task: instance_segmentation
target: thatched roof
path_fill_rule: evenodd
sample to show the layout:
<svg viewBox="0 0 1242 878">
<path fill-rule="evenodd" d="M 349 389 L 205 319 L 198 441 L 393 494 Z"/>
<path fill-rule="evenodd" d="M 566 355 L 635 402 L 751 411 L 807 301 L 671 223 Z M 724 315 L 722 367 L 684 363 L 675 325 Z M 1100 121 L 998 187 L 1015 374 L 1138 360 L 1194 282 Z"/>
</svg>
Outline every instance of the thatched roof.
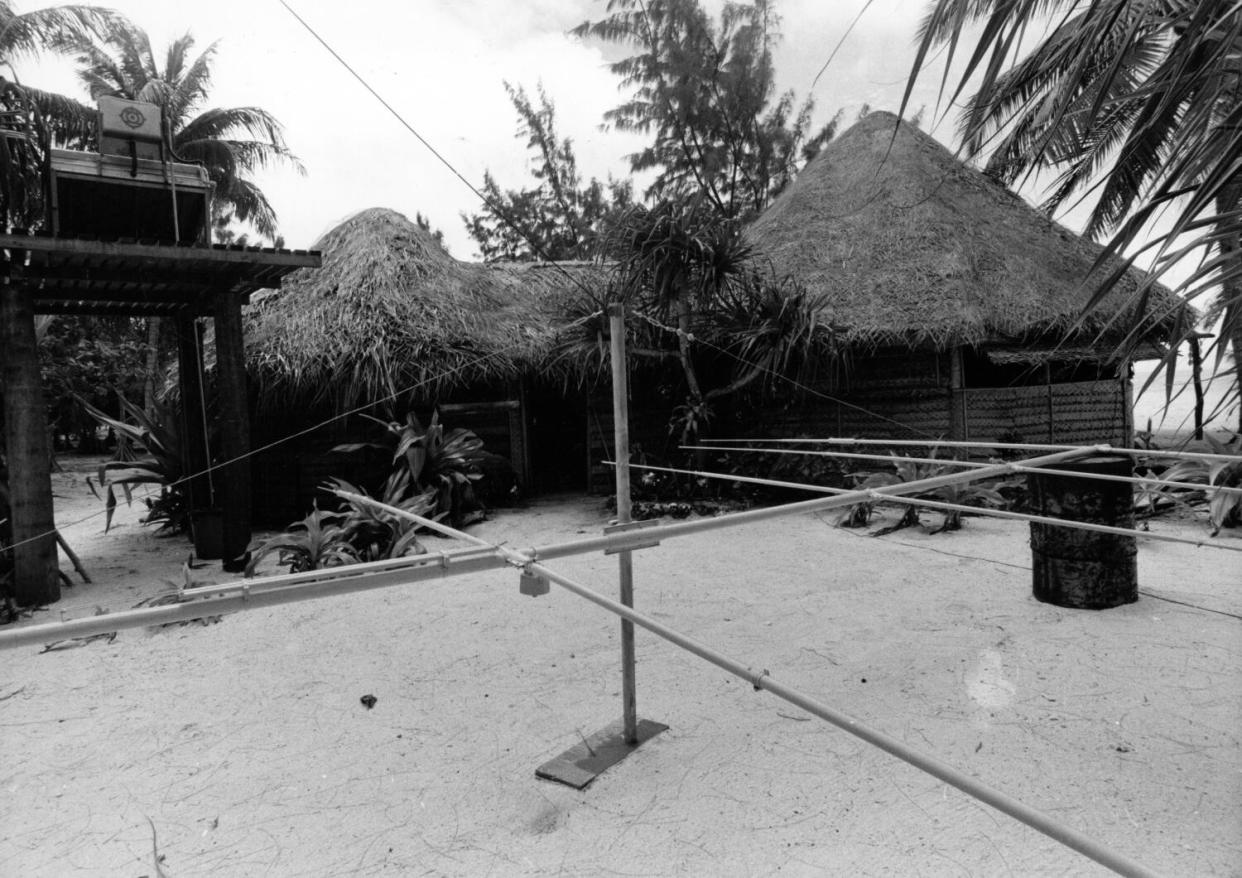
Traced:
<svg viewBox="0 0 1242 878">
<path fill-rule="evenodd" d="M 322 268 L 291 273 L 279 291 L 257 301 L 247 312 L 248 361 L 267 399 L 330 400 L 340 409 L 392 395 L 429 399 L 455 387 L 512 380 L 542 361 L 552 345 L 554 320 L 579 283 L 600 284 L 593 266 L 580 263 L 492 265 L 457 261 L 439 246 L 429 233 L 395 211 L 373 207 L 354 216 L 329 232 L 315 246 L 323 255 Z"/>
<path fill-rule="evenodd" d="M 1086 302 L 1113 270 L 1090 271 L 1102 248 L 1052 221 L 1013 193 L 962 162 L 933 138 L 902 121 L 893 140 L 897 116 L 879 112 L 870 114 L 827 146 L 747 231 L 748 238 L 781 274 L 790 274 L 826 298 L 825 318 L 842 327 L 847 341 L 865 344 L 971 344 L 1012 342 L 1074 327 Z M 1090 338 L 1134 305 L 1143 275 L 1132 270 L 1081 326 L 1082 338 Z M 1168 289 L 1157 287 L 1148 310 L 1164 317 L 1175 301 Z M 1114 339 L 1127 328 L 1115 320 Z"/>
</svg>

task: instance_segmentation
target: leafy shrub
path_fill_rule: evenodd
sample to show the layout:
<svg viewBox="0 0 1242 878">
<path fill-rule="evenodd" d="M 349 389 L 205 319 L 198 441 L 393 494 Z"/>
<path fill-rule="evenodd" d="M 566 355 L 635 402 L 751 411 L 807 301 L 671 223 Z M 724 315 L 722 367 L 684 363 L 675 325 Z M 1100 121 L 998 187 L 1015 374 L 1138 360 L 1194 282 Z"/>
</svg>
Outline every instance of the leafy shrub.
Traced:
<svg viewBox="0 0 1242 878">
<path fill-rule="evenodd" d="M 346 516 L 342 514 L 320 510 L 316 504 L 311 513 L 302 520 L 293 524 L 289 530 L 252 547 L 245 571 L 245 576 L 253 576 L 259 562 L 272 552 L 279 552 L 280 563 L 287 566 L 292 573 L 338 566 L 355 563 L 359 560 L 344 528 L 338 523 Z"/>
<path fill-rule="evenodd" d="M 384 426 L 391 441 L 388 446 L 371 443 L 359 443 L 337 446 L 334 450 L 347 452 L 370 448 L 392 448 L 392 463 L 408 472 L 410 488 L 416 492 L 435 491 L 435 516 L 445 517 L 453 527 L 459 528 L 482 519 L 485 514 L 474 493 L 473 484 L 482 477 L 481 467 L 484 462 L 483 442 L 471 431 L 459 428 L 446 432 L 438 420 L 438 412 L 433 414 L 430 424 L 424 429 L 415 414 L 411 412 L 406 414 L 406 422 L 374 420 Z"/>
</svg>

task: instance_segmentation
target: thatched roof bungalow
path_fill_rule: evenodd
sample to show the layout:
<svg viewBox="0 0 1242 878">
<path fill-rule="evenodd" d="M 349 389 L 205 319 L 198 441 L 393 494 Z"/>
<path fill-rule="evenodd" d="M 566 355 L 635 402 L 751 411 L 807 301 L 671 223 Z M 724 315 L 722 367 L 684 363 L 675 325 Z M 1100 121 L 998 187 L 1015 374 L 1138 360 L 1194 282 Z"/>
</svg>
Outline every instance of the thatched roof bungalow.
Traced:
<svg viewBox="0 0 1242 878">
<path fill-rule="evenodd" d="M 587 263 L 526 263 L 488 264 L 457 261 L 428 232 L 395 211 L 376 207 L 356 214 L 326 234 L 315 246 L 323 253 L 320 270 L 292 273 L 278 291 L 256 298 L 246 314 L 248 367 L 257 389 L 256 444 L 358 409 L 381 416 L 414 408 L 423 417 L 437 405 L 447 426 L 473 429 L 490 450 L 510 458 L 519 477 L 526 483 L 532 470 L 532 430 L 552 430 L 546 419 L 535 425 L 528 396 L 568 376 L 547 374 L 558 317 L 585 286 L 602 285 L 601 272 Z M 289 454 L 286 446 L 268 457 L 266 496 L 298 484 L 298 500 L 271 501 L 281 508 L 308 507 L 315 488 L 340 460 L 325 460 L 324 450 L 359 431 L 339 429 L 317 432 L 316 440 Z M 271 435 L 261 435 L 265 423 Z"/>
<path fill-rule="evenodd" d="M 445 251 L 427 231 L 394 210 L 374 208 L 357 213 L 326 234 L 315 246 L 323 255 L 322 269 L 293 273 L 278 291 L 257 299 L 246 316 L 250 366 L 263 390 L 262 403 L 329 404 L 337 412 L 385 400 L 401 401 L 432 399 L 469 388 L 507 385 L 546 360 L 554 339 L 553 322 L 579 283 L 599 283 L 591 266 L 583 263 L 520 263 L 488 264 L 458 261 Z"/>
<path fill-rule="evenodd" d="M 780 273 L 792 275 L 825 299 L 825 320 L 837 328 L 849 354 L 845 368 L 823 391 L 836 401 L 815 408 L 811 421 L 790 427 L 839 435 L 945 437 L 1067 442 L 1128 441 L 1131 430 L 1129 364 L 1115 353 L 1140 297 L 1141 273 L 1131 270 L 1093 312 L 1083 316 L 1083 306 L 1111 272 L 1111 268 L 1092 270 L 1102 248 L 1054 222 L 1013 193 L 962 162 L 930 136 L 887 113 L 872 113 L 828 145 L 748 230 L 749 239 Z M 1155 287 L 1148 303 L 1145 338 L 1161 342 L 1178 302 L 1165 288 Z"/>
</svg>

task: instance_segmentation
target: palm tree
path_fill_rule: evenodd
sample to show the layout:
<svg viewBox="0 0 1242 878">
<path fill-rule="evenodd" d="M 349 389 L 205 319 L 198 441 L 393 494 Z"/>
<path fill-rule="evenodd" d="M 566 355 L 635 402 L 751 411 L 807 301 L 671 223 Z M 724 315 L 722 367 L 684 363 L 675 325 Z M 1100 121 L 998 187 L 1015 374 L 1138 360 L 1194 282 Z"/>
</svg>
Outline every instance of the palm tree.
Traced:
<svg viewBox="0 0 1242 878">
<path fill-rule="evenodd" d="M 160 66 L 147 33 L 126 20 L 118 19 L 102 38 L 86 36 L 72 40 L 79 67 L 79 77 L 93 98 L 113 95 L 160 105 L 169 130 L 173 154 L 179 159 L 203 164 L 215 188 L 212 201 L 213 223 L 218 235 L 230 242 L 247 242 L 246 234 L 237 236 L 231 227 L 233 221 L 251 224 L 261 236 L 278 242 L 277 215 L 259 187 L 248 178 L 251 173 L 271 164 L 285 161 L 301 171 L 301 165 L 284 143 L 282 126 L 268 111 L 255 107 L 200 109 L 208 97 L 216 42 L 194 58 L 195 39 L 189 33 L 170 43 Z M 159 372 L 161 319 L 153 316 L 148 323 L 148 355 L 143 408 L 151 411 Z"/>
<path fill-rule="evenodd" d="M 991 151 L 987 169 L 1009 185 L 1035 170 L 1050 168 L 1059 172 L 1044 206 L 1051 211 L 1077 196 L 1094 202 L 1086 232 L 1098 237 L 1112 233 L 1106 252 L 1134 251 L 1151 256 L 1154 276 L 1161 277 L 1183 256 L 1197 253 L 1201 260 L 1181 289 L 1187 301 L 1219 289 L 1215 307 L 1237 360 L 1242 348 L 1242 63 L 1242 18 L 1235 0 L 934 0 L 921 26 L 919 49 L 906 91 L 906 99 L 932 48 L 947 45 L 945 64 L 951 64 L 967 26 L 982 25 L 981 36 L 969 54 L 952 97 L 956 99 L 975 75 L 979 86 L 961 114 L 960 130 L 967 153 Z M 1041 41 L 1016 64 L 1026 31 L 1040 32 L 1044 16 L 1051 16 Z M 1173 219 L 1167 231 L 1152 231 L 1150 222 L 1160 214 Z M 1223 339 L 1218 345 L 1218 364 L 1225 361 Z"/>
<path fill-rule="evenodd" d="M 173 152 L 181 159 L 203 164 L 215 186 L 213 208 L 217 216 L 231 216 L 254 227 L 263 238 L 276 238 L 278 217 L 261 190 L 248 178 L 253 172 L 282 161 L 302 172 L 302 166 L 284 142 L 282 125 L 267 111 L 257 107 L 213 108 L 201 109 L 208 97 L 216 42 L 193 58 L 195 40 L 189 33 L 169 44 L 161 67 L 145 31 L 119 18 L 103 38 L 74 38 L 71 42 L 79 64 L 79 77 L 94 99 L 107 94 L 158 104 L 170 129 Z"/>
</svg>

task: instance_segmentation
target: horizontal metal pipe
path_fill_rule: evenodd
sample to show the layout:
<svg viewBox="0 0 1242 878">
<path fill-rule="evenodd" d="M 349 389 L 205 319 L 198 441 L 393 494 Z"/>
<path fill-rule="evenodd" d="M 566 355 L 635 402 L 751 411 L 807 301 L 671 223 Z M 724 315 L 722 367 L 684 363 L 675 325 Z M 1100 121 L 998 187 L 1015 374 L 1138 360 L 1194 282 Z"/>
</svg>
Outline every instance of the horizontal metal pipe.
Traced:
<svg viewBox="0 0 1242 878">
<path fill-rule="evenodd" d="M 1242 552 L 1242 547 L 1208 540 L 1196 540 L 1132 529 L 1003 510 L 915 498 L 886 496 L 883 501 L 950 511 L 963 511 L 984 516 L 1045 524 L 1073 529 L 1118 535 L 1157 541 L 1187 544 L 1202 548 L 1207 547 Z"/>
<path fill-rule="evenodd" d="M 183 599 L 196 599 L 236 593 L 247 590 L 251 593 L 310 582 L 322 582 L 329 579 L 351 577 L 366 574 L 405 570 L 414 570 L 431 565 L 446 566 L 479 556 L 484 550 L 474 546 L 444 551 L 312 570 L 295 573 L 257 577 L 195 587 L 188 586 L 179 591 Z"/>
<path fill-rule="evenodd" d="M 593 603 L 630 621 L 637 625 L 751 684 L 756 690 L 763 689 L 815 716 L 964 792 L 1119 874 L 1130 876 L 1155 876 L 1154 872 L 1074 829 L 933 757 L 926 755 L 838 710 L 774 680 L 766 669 L 759 672 L 649 617 L 553 571 L 540 563 L 531 563 L 530 569 Z"/>
<path fill-rule="evenodd" d="M 1102 473 L 1072 471 L 1050 468 L 1034 467 L 1019 464 L 1014 467 L 1018 472 L 1042 474 L 1137 484 L 1147 487 L 1155 486 L 1219 492 L 1229 494 L 1242 494 L 1242 488 L 1218 486 L 1180 481 L 1173 481 L 1150 477 L 1134 476 L 1125 476 Z"/>
<path fill-rule="evenodd" d="M 267 590 L 262 579 L 252 580 L 248 588 L 243 583 L 241 593 L 162 607 L 143 608 L 117 613 L 0 632 L 0 649 L 184 620 L 273 604 L 261 600 L 270 594 L 279 598 L 271 603 L 294 602 L 303 594 L 308 598 L 348 593 L 436 576 L 448 575 L 449 567 L 412 565 L 390 571 L 395 581 L 374 582 L 371 577 L 389 577 L 388 573 L 349 575 L 350 567 L 330 568 L 314 579 Z M 652 540 L 693 534 L 756 521 L 829 509 L 872 500 L 871 493 L 896 496 L 950 484 L 967 482 L 1011 471 L 1011 464 L 1000 464 L 881 488 L 873 492 L 863 491 L 693 521 L 669 524 L 524 550 L 521 555 L 502 546 L 503 561 L 488 555 L 477 561 L 467 559 L 453 566 L 452 573 L 503 566 L 516 558 L 545 559 L 649 544 Z M 361 495 L 352 495 L 359 500 L 482 547 L 492 548 L 485 540 Z M 1054 463 L 1091 453 L 1094 448 L 1078 448 L 1030 459 L 1025 464 Z"/>
<path fill-rule="evenodd" d="M 891 463 L 902 462 L 937 464 L 967 468 L 979 468 L 991 465 L 984 462 L 960 460 L 949 458 L 929 458 L 849 452 L 798 450 L 759 447 L 737 448 L 706 445 L 702 446 L 680 446 L 686 450 L 699 450 L 732 452 L 741 451 L 769 454 L 804 455 L 873 460 Z M 1159 485 L 1197 490 L 1211 489 L 1231 494 L 1242 494 L 1242 489 L 1224 486 L 1209 486 L 1199 483 L 1159 480 L 1161 479 L 1052 469 L 1014 462 L 1011 468 L 1017 472 L 1039 472 L 1045 474 L 1147 485 Z M 616 464 L 610 461 L 604 461 L 611 466 Z M 1242 457 L 1237 460 L 1242 465 Z"/>
<path fill-rule="evenodd" d="M 522 550 L 525 555 L 543 560 L 590 552 L 639 546 L 661 539 L 690 535 L 753 522 L 843 507 L 859 502 L 868 502 L 872 499 L 867 491 L 854 490 L 837 496 L 796 502 L 773 507 L 758 508 L 709 518 L 678 522 L 559 544 L 555 544 Z M 966 483 L 1012 472 L 1012 464 L 1004 463 L 878 488 L 878 492 L 887 495 L 911 494 L 946 485 Z M 1095 453 L 1095 446 L 1073 449 L 1033 458 L 1023 462 L 1029 465 L 1051 464 Z"/>
<path fill-rule="evenodd" d="M 852 438 L 846 437 L 802 438 L 725 439 L 713 437 L 711 441 L 720 444 L 737 444 L 761 442 L 765 443 L 794 444 L 867 445 L 926 447 L 936 446 L 955 448 L 985 448 L 1032 451 L 1046 451 L 1067 450 L 1082 446 L 1050 444 L 987 442 L 933 439 L 925 440 Z"/>
<path fill-rule="evenodd" d="M 0 632 L 0 650 L 109 633 L 134 628 L 166 624 L 319 598 L 403 585 L 413 582 L 509 566 L 510 561 L 494 553 L 461 560 L 449 566 L 431 565 L 416 569 L 402 568 L 344 576 L 334 575 L 341 567 L 322 572 L 332 577 L 319 581 L 307 581 L 272 589 L 248 588 L 249 583 L 243 583 L 241 592 L 217 597 L 209 597 L 153 607 L 143 607 L 115 613 L 20 628 Z M 253 584 L 262 586 L 262 580 L 256 579 Z"/>
<path fill-rule="evenodd" d="M 995 509 L 942 502 L 920 498 L 883 494 L 869 490 L 865 493 L 876 495 L 858 502 L 891 502 L 947 510 L 956 510 L 992 517 L 1048 524 L 1075 529 L 1116 534 L 1151 540 L 1186 544 L 1198 547 L 1218 548 L 1233 551 L 1242 551 L 1242 547 L 1206 540 L 1195 540 L 1143 531 Z M 754 477 L 644 465 L 631 464 L 631 468 L 659 471 L 705 478 L 839 495 L 858 492 L 853 490 Z"/>
<path fill-rule="evenodd" d="M 1040 451 L 1064 450 L 1084 447 L 1071 445 L 933 440 L 866 439 L 859 438 L 828 437 L 824 438 L 711 439 L 712 443 L 729 445 L 761 442 L 772 444 L 812 444 L 900 446 L 960 448 L 985 448 L 1009 450 Z M 1242 456 L 1201 452 L 1186 452 L 1113 446 L 1105 444 L 1088 446 L 1099 453 L 1113 453 L 1131 456 L 1178 459 L 1209 460 L 1219 462 L 1238 462 Z"/>
<path fill-rule="evenodd" d="M 482 539 L 424 516 L 414 514 L 395 506 L 387 504 L 370 497 L 339 489 L 335 489 L 330 492 L 352 502 L 360 502 L 374 507 L 383 509 L 388 512 L 418 523 L 427 528 L 449 537 L 463 540 L 477 546 L 494 549 L 493 545 Z"/>
<path fill-rule="evenodd" d="M 985 462 L 942 458 L 899 456 L 891 454 L 886 455 L 857 452 L 820 451 L 755 447 L 741 448 L 706 445 L 679 447 L 684 450 L 699 451 L 720 451 L 732 453 L 743 452 L 783 455 L 823 456 L 856 459 L 882 461 L 891 463 L 902 462 L 936 464 L 966 468 L 979 468 L 992 465 Z"/>
</svg>

